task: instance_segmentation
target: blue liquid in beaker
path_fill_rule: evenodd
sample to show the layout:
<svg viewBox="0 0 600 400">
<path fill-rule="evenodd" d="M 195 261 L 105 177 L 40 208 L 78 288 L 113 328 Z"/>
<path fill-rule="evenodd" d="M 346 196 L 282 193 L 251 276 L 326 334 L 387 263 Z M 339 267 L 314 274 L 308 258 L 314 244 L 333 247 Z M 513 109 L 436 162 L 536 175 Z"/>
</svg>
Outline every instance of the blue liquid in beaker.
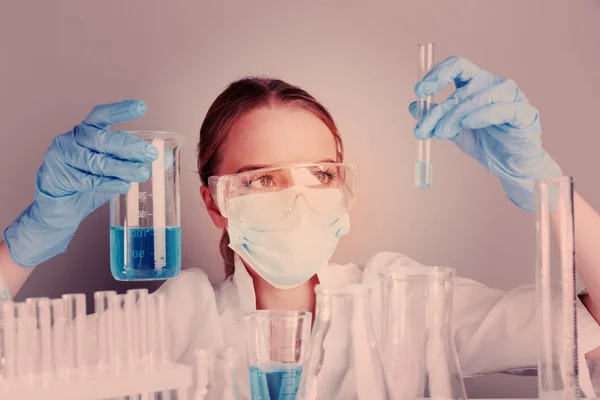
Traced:
<svg viewBox="0 0 600 400">
<path fill-rule="evenodd" d="M 415 166 L 415 186 L 420 189 L 424 190 L 428 190 L 431 186 L 432 176 L 432 161 L 427 161 L 417 160 Z"/>
<path fill-rule="evenodd" d="M 257 366 L 253 366 L 249 368 L 249 376 L 251 396 L 251 400 L 295 400 L 300 382 L 302 370 L 302 366 L 298 365 L 288 366 L 282 366 L 282 364 L 275 364 L 270 368 L 264 368 L 262 369 Z"/>
<path fill-rule="evenodd" d="M 158 229 L 156 233 L 154 228 L 130 227 L 126 230 L 119 226 L 111 226 L 110 231 L 110 257 L 111 271 L 115 279 L 124 281 L 137 280 L 158 280 L 176 277 L 181 269 L 181 227 L 168 227 L 161 229 L 164 233 L 164 239 L 159 239 Z M 155 246 L 155 238 L 160 241 L 159 246 Z M 162 254 L 156 254 L 157 249 Z M 126 231 L 128 238 L 124 238 Z"/>
</svg>

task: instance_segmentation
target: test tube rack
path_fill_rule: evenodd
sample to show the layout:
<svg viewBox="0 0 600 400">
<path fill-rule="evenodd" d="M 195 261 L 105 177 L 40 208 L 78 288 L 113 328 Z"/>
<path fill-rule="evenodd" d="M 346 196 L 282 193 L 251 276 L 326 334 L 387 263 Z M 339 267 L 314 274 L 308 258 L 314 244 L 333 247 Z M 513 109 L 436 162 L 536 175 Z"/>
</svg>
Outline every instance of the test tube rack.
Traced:
<svg viewBox="0 0 600 400">
<path fill-rule="evenodd" d="M 146 289 L 134 289 L 121 294 L 111 291 L 96 292 L 94 296 L 95 304 L 95 314 L 86 314 L 86 298 L 84 294 L 68 294 L 58 299 L 40 298 L 30 298 L 23 302 L 6 302 L 0 304 L 0 400 L 66 399 L 81 400 L 125 398 L 129 396 L 139 396 L 143 399 L 150 399 L 155 394 L 161 394 L 160 399 L 176 398 L 185 400 L 192 385 L 192 368 L 169 360 L 166 320 L 166 299 L 164 294 L 149 294 Z"/>
</svg>

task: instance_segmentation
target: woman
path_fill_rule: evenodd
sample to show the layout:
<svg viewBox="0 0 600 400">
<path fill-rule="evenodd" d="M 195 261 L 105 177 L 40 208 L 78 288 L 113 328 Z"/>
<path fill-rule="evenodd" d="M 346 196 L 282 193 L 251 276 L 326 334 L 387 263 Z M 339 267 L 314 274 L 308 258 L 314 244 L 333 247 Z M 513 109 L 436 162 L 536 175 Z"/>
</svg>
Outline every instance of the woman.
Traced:
<svg viewBox="0 0 600 400">
<path fill-rule="evenodd" d="M 278 80 L 248 78 L 232 83 L 212 104 L 201 127 L 198 160 L 202 197 L 214 225 L 223 230 L 221 249 L 228 278 L 214 291 L 201 269 L 184 270 L 179 277 L 165 283 L 159 290 L 168 293 L 174 358 L 190 363 L 194 349 L 225 343 L 243 351 L 243 339 L 237 318 L 247 311 L 273 308 L 315 310 L 314 286 L 320 282 L 373 282 L 379 269 L 388 265 L 419 265 L 402 254 L 376 253 L 362 270 L 353 264 L 343 266 L 327 264 L 340 236 L 349 232 L 348 210 L 353 202 L 353 167 L 342 164 L 344 152 L 341 137 L 329 112 L 305 91 Z M 131 181 L 145 181 L 149 172 L 138 164 L 156 159 L 156 149 L 123 132 L 106 131 L 109 125 L 138 118 L 146 111 L 142 102 L 130 101 L 96 107 L 82 123 L 53 142 L 38 173 L 34 201 L 5 232 L 5 242 L 0 249 L 0 267 L 10 292 L 16 293 L 34 266 L 64 250 L 82 219 L 106 201 L 111 194 L 126 192 Z M 461 57 L 451 57 L 434 68 L 414 89 L 419 97 L 431 95 L 453 81 L 458 89 L 420 121 L 415 130 L 415 137 L 451 140 L 499 177 L 506 193 L 515 204 L 526 210 L 533 210 L 533 179 L 561 176 L 560 168 L 541 147 L 539 115 L 513 81 L 493 76 Z M 455 281 L 453 327 L 463 374 L 469 375 L 537 366 L 536 328 L 531 317 L 534 310 L 534 289 L 528 287 L 502 292 L 461 277 Z M 580 197 L 576 195 L 577 225 L 577 267 L 588 288 L 579 305 L 580 357 L 596 358 L 600 344 L 599 312 L 600 290 L 599 253 L 593 248 L 600 229 L 600 218 Z M 584 390 L 593 395 L 589 377 L 582 372 Z M 253 201 L 239 201 L 247 195 Z M 415 116 L 415 104 L 409 108 Z"/>
</svg>

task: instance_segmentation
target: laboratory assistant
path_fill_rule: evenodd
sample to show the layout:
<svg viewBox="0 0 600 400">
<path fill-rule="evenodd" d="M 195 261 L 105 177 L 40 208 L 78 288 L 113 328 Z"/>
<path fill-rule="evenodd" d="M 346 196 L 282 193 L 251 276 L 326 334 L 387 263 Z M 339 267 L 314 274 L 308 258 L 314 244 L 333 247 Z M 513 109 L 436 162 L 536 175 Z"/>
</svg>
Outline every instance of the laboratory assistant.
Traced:
<svg viewBox="0 0 600 400">
<path fill-rule="evenodd" d="M 315 284 L 363 282 L 377 289 L 377 270 L 390 265 L 419 265 L 408 257 L 394 253 L 376 253 L 363 267 L 328 263 L 340 238 L 351 230 L 348 212 L 356 199 L 356 167 L 344 162 L 343 140 L 329 111 L 306 91 L 277 79 L 247 78 L 232 83 L 214 100 L 201 126 L 198 157 L 202 199 L 215 226 L 223 230 L 221 247 L 227 278 L 214 290 L 202 269 L 188 269 L 158 289 L 168 294 L 172 358 L 191 365 L 194 350 L 224 344 L 244 352 L 244 344 L 238 318 L 248 311 L 259 309 L 301 309 L 315 312 Z M 156 160 L 156 149 L 128 133 L 110 130 L 110 126 L 139 118 L 147 111 L 143 102 L 132 100 L 97 106 L 82 123 L 53 141 L 37 174 L 34 200 L 4 232 L 5 241 L 0 248 L 0 267 L 9 291 L 16 294 L 34 266 L 64 251 L 82 220 L 116 193 L 126 193 L 130 182 L 145 181 L 150 174 L 141 164 Z M 513 80 L 497 77 L 461 57 L 451 57 L 436 66 L 414 89 L 418 97 L 430 96 L 452 82 L 457 90 L 418 122 L 414 134 L 417 139 L 432 138 L 451 141 L 498 177 L 509 200 L 524 210 L 533 211 L 533 180 L 561 176 L 559 166 L 542 147 L 539 114 Z M 537 366 L 534 286 L 523 286 L 505 293 L 468 279 L 456 278 L 452 324 L 461 367 L 465 376 L 500 371 L 513 371 Z M 599 312 L 600 290 L 600 255 L 591 250 L 600 227 L 600 216 L 576 195 L 577 266 L 588 290 L 579 297 L 578 310 L 581 386 L 588 396 L 594 396 L 593 384 L 600 385 L 594 366 L 600 344 Z M 378 336 L 380 308 L 376 301 L 372 304 L 373 328 Z M 417 106 L 413 103 L 408 110 L 415 116 Z"/>
</svg>

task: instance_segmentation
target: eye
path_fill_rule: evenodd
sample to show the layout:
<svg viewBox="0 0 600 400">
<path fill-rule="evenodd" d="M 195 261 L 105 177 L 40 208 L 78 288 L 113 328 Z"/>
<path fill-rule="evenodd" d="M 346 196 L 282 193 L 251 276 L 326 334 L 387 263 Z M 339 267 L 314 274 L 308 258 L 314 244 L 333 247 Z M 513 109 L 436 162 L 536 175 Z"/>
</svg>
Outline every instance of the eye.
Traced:
<svg viewBox="0 0 600 400">
<path fill-rule="evenodd" d="M 326 184 L 329 182 L 330 178 L 331 177 L 327 174 L 323 172 L 319 172 L 315 175 L 321 184 Z"/>
<path fill-rule="evenodd" d="M 261 186 L 263 187 L 267 187 L 272 186 L 273 182 L 273 180 L 272 176 L 264 175 L 265 176 L 261 176 L 258 181 L 259 181 Z"/>
<path fill-rule="evenodd" d="M 250 190 L 253 189 L 260 190 L 258 189 L 268 188 L 274 185 L 274 178 L 270 175 L 260 175 L 247 180 L 245 183 L 246 188 Z"/>
<path fill-rule="evenodd" d="M 325 185 L 329 185 L 336 179 L 336 175 L 330 170 L 325 170 L 327 171 L 319 171 L 315 172 L 315 176 L 318 180 L 320 184 Z"/>
</svg>

